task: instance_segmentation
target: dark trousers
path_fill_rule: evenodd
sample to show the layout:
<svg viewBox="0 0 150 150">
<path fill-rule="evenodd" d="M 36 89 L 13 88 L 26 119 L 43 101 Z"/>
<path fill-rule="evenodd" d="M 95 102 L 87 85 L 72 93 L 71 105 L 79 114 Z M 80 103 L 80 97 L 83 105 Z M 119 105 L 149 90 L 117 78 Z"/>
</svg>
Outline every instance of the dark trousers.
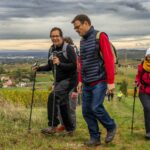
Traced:
<svg viewBox="0 0 150 150">
<path fill-rule="evenodd" d="M 78 100 L 78 96 L 76 99 L 72 99 L 71 96 L 73 89 L 69 94 L 69 99 L 70 109 L 70 113 L 74 128 L 75 130 L 76 128 L 76 109 Z M 62 117 L 61 116 L 59 106 L 58 108 L 58 117 L 61 124 L 61 125 L 65 125 L 64 124 L 62 120 Z"/>
<path fill-rule="evenodd" d="M 51 126 L 55 127 L 59 124 L 58 115 L 58 105 L 60 109 L 60 113 L 62 117 L 62 120 L 67 131 L 71 131 L 74 130 L 73 124 L 72 121 L 70 114 L 69 99 L 69 94 L 70 90 L 68 89 L 69 85 L 68 80 L 64 80 L 58 83 L 56 83 L 56 85 L 54 89 L 55 91 L 55 99 L 54 96 L 54 91 L 51 93 L 50 94 L 48 98 L 48 102 L 47 106 L 48 112 L 48 121 L 49 119 L 48 125 Z"/>
<path fill-rule="evenodd" d="M 143 107 L 144 115 L 145 125 L 146 133 L 150 133 L 150 95 L 143 93 L 139 93 L 139 97 Z"/>
</svg>

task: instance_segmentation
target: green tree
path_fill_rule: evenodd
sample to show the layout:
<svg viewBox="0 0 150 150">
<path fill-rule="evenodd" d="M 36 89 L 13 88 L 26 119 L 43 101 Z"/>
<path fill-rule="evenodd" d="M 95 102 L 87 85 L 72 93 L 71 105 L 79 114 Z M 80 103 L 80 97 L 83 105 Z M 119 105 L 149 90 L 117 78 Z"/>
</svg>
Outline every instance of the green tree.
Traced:
<svg viewBox="0 0 150 150">
<path fill-rule="evenodd" d="M 0 81 L 0 88 L 4 87 L 3 86 L 3 84 L 1 80 Z"/>
<path fill-rule="evenodd" d="M 5 71 L 2 65 L 0 65 L 0 74 L 3 74 Z"/>
<path fill-rule="evenodd" d="M 124 79 L 121 83 L 119 90 L 125 95 L 126 98 L 128 95 L 127 89 L 128 87 L 128 82 L 125 80 Z"/>
<path fill-rule="evenodd" d="M 22 79 L 22 73 L 21 69 L 18 69 L 12 72 L 12 77 L 19 81 L 19 83 Z"/>
</svg>

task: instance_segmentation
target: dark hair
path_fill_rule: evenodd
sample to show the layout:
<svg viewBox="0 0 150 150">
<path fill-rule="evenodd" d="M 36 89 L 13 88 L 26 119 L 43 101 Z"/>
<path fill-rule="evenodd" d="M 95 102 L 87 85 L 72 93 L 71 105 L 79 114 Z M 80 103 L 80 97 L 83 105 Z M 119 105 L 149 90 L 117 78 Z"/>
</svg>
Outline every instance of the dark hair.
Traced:
<svg viewBox="0 0 150 150">
<path fill-rule="evenodd" d="M 86 20 L 90 26 L 91 25 L 91 21 L 89 17 L 87 15 L 83 14 L 80 14 L 76 16 L 75 17 L 72 21 L 71 23 L 73 23 L 78 20 L 79 21 L 83 24 Z"/>
<path fill-rule="evenodd" d="M 71 37 L 64 37 L 64 41 L 69 44 L 72 45 L 74 45 L 73 41 Z"/>
<path fill-rule="evenodd" d="M 53 27 L 50 32 L 50 36 L 51 38 L 51 33 L 54 31 L 58 30 L 59 31 L 59 35 L 62 37 L 63 37 L 63 33 L 61 29 L 57 27 Z"/>
</svg>

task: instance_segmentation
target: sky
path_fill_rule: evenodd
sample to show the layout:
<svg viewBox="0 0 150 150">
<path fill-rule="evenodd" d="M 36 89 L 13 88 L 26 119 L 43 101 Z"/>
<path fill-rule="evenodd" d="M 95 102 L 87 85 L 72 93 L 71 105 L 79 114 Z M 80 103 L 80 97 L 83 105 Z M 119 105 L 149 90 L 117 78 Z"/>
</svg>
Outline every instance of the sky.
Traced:
<svg viewBox="0 0 150 150">
<path fill-rule="evenodd" d="M 80 38 L 79 35 L 75 32 L 71 23 L 72 19 L 78 14 L 87 14 L 90 18 L 95 29 L 106 32 L 113 43 L 118 49 L 122 48 L 129 49 L 147 49 L 150 45 L 150 0 L 0 0 L 0 50 L 28 50 L 32 49 L 41 50 L 47 50 L 49 47 L 51 42 L 49 38 L 49 33 L 52 27 L 56 26 L 61 28 L 64 32 L 64 36 L 69 36 L 73 38 L 74 41 L 78 46 Z"/>
</svg>

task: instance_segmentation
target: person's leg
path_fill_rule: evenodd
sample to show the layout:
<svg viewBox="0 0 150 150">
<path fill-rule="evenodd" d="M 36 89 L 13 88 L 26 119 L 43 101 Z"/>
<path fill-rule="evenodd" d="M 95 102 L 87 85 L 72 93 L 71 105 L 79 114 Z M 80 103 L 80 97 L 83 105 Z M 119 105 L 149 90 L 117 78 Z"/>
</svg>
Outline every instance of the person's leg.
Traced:
<svg viewBox="0 0 150 150">
<path fill-rule="evenodd" d="M 62 121 L 64 125 L 66 130 L 69 131 L 73 131 L 74 129 L 73 123 L 72 120 L 70 111 L 69 96 L 69 92 L 66 88 L 66 90 L 61 90 L 63 91 L 59 92 L 59 98 L 58 102 L 59 100 L 60 114 L 62 118 Z"/>
<path fill-rule="evenodd" d="M 94 139 L 95 140 L 100 141 L 100 134 L 98 124 L 97 119 L 92 110 L 92 87 L 88 86 L 83 86 L 82 101 L 82 113 L 85 120 L 88 126 L 89 133 L 90 135 L 90 139 Z"/>
<path fill-rule="evenodd" d="M 74 128 L 76 128 L 76 107 L 78 99 L 78 97 L 74 99 L 71 98 L 72 90 L 69 94 L 69 99 L 70 109 L 70 113 Z M 60 127 L 61 129 L 63 125 L 64 127 L 64 125 L 60 111 L 60 105 L 58 108 L 58 118 L 60 122 L 61 126 Z"/>
<path fill-rule="evenodd" d="M 73 99 L 71 98 L 72 90 L 69 95 L 70 111 L 70 114 L 72 119 L 74 128 L 76 128 L 76 107 L 78 99 L 78 97 L 75 99 Z"/>
<path fill-rule="evenodd" d="M 60 111 L 60 106 L 59 104 L 57 108 L 58 110 L 58 118 L 60 122 L 61 126 L 62 125 L 64 124 L 62 118 Z"/>
<path fill-rule="evenodd" d="M 107 87 L 107 84 L 105 82 L 101 82 L 103 83 L 100 83 L 94 86 L 92 92 L 92 97 L 93 101 L 92 102 L 92 110 L 94 114 L 97 118 L 103 125 L 107 130 L 108 131 L 112 131 L 116 126 L 114 120 L 112 119 L 111 118 L 105 108 L 103 104 L 104 100 Z"/>
<path fill-rule="evenodd" d="M 53 92 L 49 95 L 48 99 L 47 108 L 48 112 L 47 110 L 48 114 L 48 126 L 51 126 L 56 127 L 59 123 L 59 121 L 57 117 L 58 109 L 56 103 L 57 95 L 55 98 L 55 104 L 54 101 L 53 96 Z"/>
<path fill-rule="evenodd" d="M 55 89 L 57 91 L 56 94 L 58 98 L 57 101 L 60 107 L 60 112 L 62 119 L 63 122 L 66 130 L 69 131 L 73 131 L 74 129 L 72 121 L 70 114 L 69 98 L 69 93 L 71 90 L 69 87 L 70 83 L 67 78 L 66 80 L 62 80 L 62 81 L 58 83 Z"/>
<path fill-rule="evenodd" d="M 66 130 L 69 131 L 73 131 L 74 129 L 74 128 L 71 117 L 70 113 L 70 109 L 69 106 L 70 108 L 69 104 L 62 104 L 64 105 L 60 105 L 60 110 L 63 122 Z"/>
<path fill-rule="evenodd" d="M 150 96 L 144 93 L 139 93 L 139 97 L 141 102 L 143 106 L 144 115 L 145 125 L 146 133 L 150 133 Z"/>
<path fill-rule="evenodd" d="M 58 105 L 57 109 L 58 107 L 58 119 L 60 122 L 59 126 L 56 128 L 56 132 L 62 132 L 66 129 L 65 128 L 62 118 L 60 111 L 60 105 Z"/>
<path fill-rule="evenodd" d="M 53 93 L 50 93 L 48 99 L 47 107 L 48 119 L 48 126 L 50 127 L 42 129 L 41 132 L 44 134 L 52 134 L 56 132 L 56 128 L 59 123 L 59 121 L 57 117 L 57 111 L 56 100 L 54 105 Z"/>
<path fill-rule="evenodd" d="M 113 140 L 116 133 L 116 125 L 114 121 L 109 115 L 106 110 L 103 104 L 106 91 L 107 85 L 107 84 L 103 82 L 101 83 L 100 83 L 94 86 L 92 92 L 92 100 L 93 98 L 92 105 L 92 109 L 93 113 L 102 124 L 107 130 L 107 135 L 105 139 L 105 142 L 108 143 L 112 141 Z"/>
</svg>

